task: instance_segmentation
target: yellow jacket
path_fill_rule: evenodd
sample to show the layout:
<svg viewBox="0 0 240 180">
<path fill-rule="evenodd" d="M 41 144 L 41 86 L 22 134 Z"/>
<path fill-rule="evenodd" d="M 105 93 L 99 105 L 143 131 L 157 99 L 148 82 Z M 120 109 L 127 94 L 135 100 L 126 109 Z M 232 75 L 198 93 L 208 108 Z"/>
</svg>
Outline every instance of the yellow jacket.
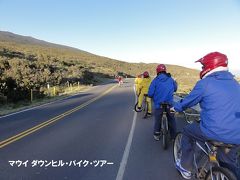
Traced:
<svg viewBox="0 0 240 180">
<path fill-rule="evenodd" d="M 137 78 L 139 77 L 135 78 L 136 92 L 138 95 L 139 93 L 139 86 L 143 79 L 144 78 Z"/>
<path fill-rule="evenodd" d="M 143 78 L 141 82 L 139 84 L 139 91 L 144 94 L 147 94 L 148 92 L 148 90 L 152 80 L 151 80 L 150 76 L 149 78 Z"/>
</svg>

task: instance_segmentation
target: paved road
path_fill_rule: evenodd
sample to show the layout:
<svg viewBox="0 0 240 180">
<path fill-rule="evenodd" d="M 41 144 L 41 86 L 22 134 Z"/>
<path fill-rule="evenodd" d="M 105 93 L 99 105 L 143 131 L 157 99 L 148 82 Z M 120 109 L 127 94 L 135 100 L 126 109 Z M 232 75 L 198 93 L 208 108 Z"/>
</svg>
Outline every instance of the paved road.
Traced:
<svg viewBox="0 0 240 180">
<path fill-rule="evenodd" d="M 116 86 L 112 88 L 115 84 L 107 84 L 95 87 L 87 92 L 50 104 L 2 118 L 0 118 L 0 180 L 59 180 L 63 179 L 78 180 L 152 180 L 160 179 L 162 180 L 177 179 L 181 179 L 175 169 L 173 163 L 171 146 L 167 151 L 163 151 L 161 147 L 161 143 L 154 141 L 152 136 L 153 118 L 142 119 L 141 114 L 136 115 L 133 109 L 135 101 L 132 80 L 130 80 L 120 87 Z M 183 126 L 183 121 L 178 121 L 179 129 Z"/>
</svg>

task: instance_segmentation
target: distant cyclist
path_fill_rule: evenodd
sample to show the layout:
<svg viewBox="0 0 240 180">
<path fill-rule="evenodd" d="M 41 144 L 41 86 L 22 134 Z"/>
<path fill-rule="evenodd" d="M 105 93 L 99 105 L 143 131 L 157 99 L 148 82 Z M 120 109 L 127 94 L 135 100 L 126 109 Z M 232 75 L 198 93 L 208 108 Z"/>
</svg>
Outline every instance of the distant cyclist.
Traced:
<svg viewBox="0 0 240 180">
<path fill-rule="evenodd" d="M 149 88 L 148 95 L 149 97 L 153 98 L 155 109 L 155 113 L 154 134 L 154 139 L 156 140 L 160 140 L 161 130 L 161 122 L 163 114 L 163 110 L 160 105 L 164 102 L 168 102 L 170 104 L 174 103 L 173 102 L 173 95 L 174 93 L 177 89 L 177 85 L 169 73 L 166 72 L 166 66 L 163 64 L 161 64 L 157 66 L 156 71 L 157 75 L 152 82 Z M 175 137 L 176 133 L 176 124 L 175 120 L 174 115 L 175 114 L 171 113 L 169 108 L 167 111 L 167 116 L 169 124 L 170 130 L 170 134 L 172 139 Z"/>
<path fill-rule="evenodd" d="M 189 107 L 191 107 L 199 103 L 202 110 L 200 115 L 201 117 L 200 125 L 196 123 L 191 124 L 185 127 L 183 131 L 182 144 L 181 143 L 182 155 L 181 162 L 176 162 L 176 167 L 185 179 L 190 179 L 193 159 L 193 148 L 194 140 L 203 141 L 210 140 L 214 140 L 226 143 L 239 145 L 227 153 L 220 152 L 218 158 L 222 165 L 233 171 L 238 176 L 238 180 L 240 180 L 240 173 L 239 160 L 236 152 L 240 150 L 240 86 L 233 76 L 228 70 L 228 59 L 226 55 L 218 52 L 212 52 L 195 62 L 200 62 L 202 65 L 202 70 L 200 73 L 200 79 L 195 86 L 188 96 L 187 96 L 181 101 L 175 104 L 173 109 L 179 112 Z"/>
<path fill-rule="evenodd" d="M 123 85 L 123 77 L 122 76 L 118 76 L 118 81 L 119 87 L 122 83 Z"/>
<path fill-rule="evenodd" d="M 145 97 L 143 96 L 148 94 L 148 90 L 151 83 L 151 77 L 150 77 L 148 72 L 146 70 L 143 74 L 143 78 L 140 82 L 138 86 L 139 90 L 138 106 L 138 109 L 141 109 L 142 103 L 144 98 Z M 148 110 L 147 115 L 151 116 L 152 111 L 151 98 L 147 97 L 146 96 L 146 100 L 148 104 Z"/>
</svg>

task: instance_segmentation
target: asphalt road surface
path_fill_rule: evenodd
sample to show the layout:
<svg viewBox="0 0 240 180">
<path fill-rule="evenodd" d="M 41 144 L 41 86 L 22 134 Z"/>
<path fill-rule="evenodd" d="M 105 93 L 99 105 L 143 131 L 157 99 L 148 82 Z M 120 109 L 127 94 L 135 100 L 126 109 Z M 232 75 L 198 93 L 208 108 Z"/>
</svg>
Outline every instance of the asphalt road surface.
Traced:
<svg viewBox="0 0 240 180">
<path fill-rule="evenodd" d="M 56 102 L 0 118 L 0 179 L 3 180 L 155 180 L 159 179 L 164 180 L 173 180 L 182 179 L 174 167 L 172 153 L 172 143 L 167 150 L 162 150 L 161 141 L 153 140 L 153 117 L 144 120 L 141 113 L 136 114 L 133 110 L 135 102 L 135 98 L 133 86 L 133 80 L 129 79 L 123 85 L 119 87 L 116 82 L 98 86 L 92 88 L 88 91 Z M 182 120 L 177 120 L 179 131 L 184 124 Z"/>
</svg>

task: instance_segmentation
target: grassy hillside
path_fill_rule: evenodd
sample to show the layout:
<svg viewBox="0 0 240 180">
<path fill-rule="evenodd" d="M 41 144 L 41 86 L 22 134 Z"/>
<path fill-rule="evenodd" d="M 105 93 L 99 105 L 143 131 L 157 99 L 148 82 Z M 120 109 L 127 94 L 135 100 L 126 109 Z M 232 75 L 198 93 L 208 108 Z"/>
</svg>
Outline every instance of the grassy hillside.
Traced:
<svg viewBox="0 0 240 180">
<path fill-rule="evenodd" d="M 130 77 L 134 77 L 147 69 L 154 77 L 157 64 L 133 63 L 129 63 L 105 57 L 95 55 L 78 49 L 51 43 L 30 37 L 22 36 L 7 32 L 0 31 L 0 93 L 11 98 L 13 93 L 17 93 L 15 97 L 18 97 L 31 89 L 41 89 L 41 87 L 46 87 L 47 83 L 53 86 L 66 84 L 68 82 L 72 83 L 93 84 L 101 77 L 112 78 L 118 74 Z M 178 82 L 180 87 L 180 91 L 188 92 L 198 79 L 198 72 L 199 71 L 179 66 L 171 65 L 167 65 L 168 70 Z"/>
</svg>

